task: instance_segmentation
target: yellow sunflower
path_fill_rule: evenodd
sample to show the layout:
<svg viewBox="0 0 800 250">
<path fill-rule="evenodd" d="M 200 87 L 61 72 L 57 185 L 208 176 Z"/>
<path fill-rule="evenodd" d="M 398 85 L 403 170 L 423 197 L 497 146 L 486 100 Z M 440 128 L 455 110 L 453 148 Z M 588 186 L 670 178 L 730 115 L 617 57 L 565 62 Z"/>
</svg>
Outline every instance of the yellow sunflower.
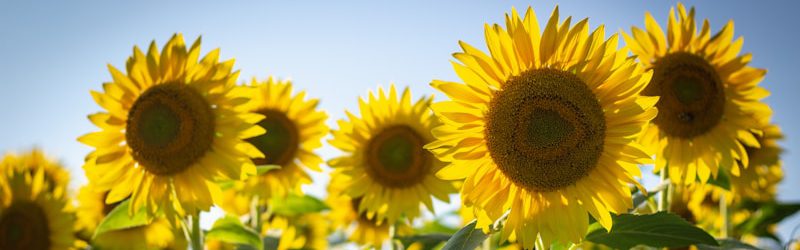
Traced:
<svg viewBox="0 0 800 250">
<path fill-rule="evenodd" d="M 315 214 L 305 214 L 291 218 L 277 216 L 272 218 L 267 227 L 271 229 L 276 229 L 281 231 L 278 250 L 297 249 L 328 249 L 328 242 L 327 240 L 329 225 L 330 224 L 322 215 L 314 213 Z"/>
<path fill-rule="evenodd" d="M 347 111 L 349 121 L 339 120 L 339 130 L 334 131 L 330 144 L 345 152 L 347 155 L 330 160 L 329 165 L 334 168 L 333 176 L 345 176 L 345 194 L 359 201 L 358 212 L 366 212 L 366 217 L 380 222 L 386 220 L 393 223 L 403 215 L 410 219 L 416 218 L 420 212 L 420 203 L 424 203 L 428 210 L 433 211 L 431 195 L 446 202 L 450 201 L 448 195 L 456 191 L 452 182 L 435 177 L 435 173 L 445 165 L 422 147 L 434 139 L 431 130 L 439 123 L 428 109 L 433 97 L 423 97 L 412 104 L 410 89 L 406 88 L 398 100 L 396 88 L 392 84 L 387 94 L 379 87 L 377 96 L 370 91 L 368 101 L 359 98 L 361 119 Z"/>
<path fill-rule="evenodd" d="M 44 180 L 48 185 L 50 192 L 66 192 L 68 187 L 70 177 L 68 171 L 60 164 L 56 161 L 47 158 L 41 150 L 36 148 L 22 155 L 8 154 L 4 157 L 8 159 L 7 163 L 13 163 L 14 166 L 4 166 L 5 164 L 0 165 L 0 169 L 7 167 L 16 167 L 20 171 L 27 171 L 32 174 L 40 168 L 44 168 Z"/>
<path fill-rule="evenodd" d="M 96 236 L 93 240 L 93 245 L 100 249 L 184 249 L 188 246 L 186 240 L 180 230 L 174 229 L 172 227 L 166 219 L 158 218 L 147 225 L 128 228 L 126 229 L 107 232 Z M 82 234 L 87 238 L 92 236 L 96 228 L 106 215 L 114 209 L 118 203 L 108 204 L 104 202 L 108 192 L 97 192 L 90 186 L 83 186 L 78 193 L 77 227 L 82 230 Z"/>
<path fill-rule="evenodd" d="M 131 213 L 144 206 L 150 214 L 162 208 L 172 219 L 174 215 L 195 214 L 200 210 L 208 210 L 215 201 L 219 201 L 220 191 L 214 180 L 239 179 L 255 174 L 255 167 L 249 159 L 263 157 L 263 153 L 244 140 L 264 133 L 263 129 L 255 124 L 264 116 L 244 111 L 241 104 L 248 102 L 246 91 L 233 88 L 239 72 L 232 72 L 233 60 L 218 63 L 219 49 L 213 50 L 200 60 L 200 38 L 187 51 L 182 35 L 176 34 L 166 44 L 160 54 L 154 41 L 145 55 L 136 46 L 126 64 L 127 74 L 109 66 L 113 82 L 103 84 L 104 92 L 91 92 L 96 102 L 107 111 L 90 115 L 88 119 L 102 130 L 81 136 L 78 141 L 96 148 L 86 158 L 84 169 L 91 184 L 99 192 L 109 191 L 105 201 L 110 204 L 131 197 Z"/>
<path fill-rule="evenodd" d="M 771 114 L 769 107 L 760 101 L 769 93 L 758 85 L 767 71 L 747 66 L 751 59 L 751 54 L 739 55 L 744 40 L 740 37 L 734 41 L 734 21 L 730 21 L 716 35 L 710 35 L 709 21 L 705 20 L 698 34 L 694 8 L 687 12 L 683 5 L 679 3 L 677 20 L 673 7 L 670 11 L 666 37 L 659 25 L 648 12 L 645 17 L 646 30 L 632 27 L 632 36 L 623 33 L 627 45 L 644 66 L 654 70 L 651 82 L 641 94 L 661 97 L 656 106 L 659 110 L 659 114 L 648 127 L 642 137 L 642 143 L 656 153 L 656 172 L 668 166 L 669 178 L 676 183 L 692 183 L 699 179 L 701 183 L 706 183 L 710 176 L 716 177 L 720 167 L 736 176 L 740 175 L 740 163 L 744 168 L 749 164 L 745 147 L 760 147 L 755 136 L 761 132 L 757 130 Z"/>
<path fill-rule="evenodd" d="M 547 246 L 554 242 L 580 242 L 588 227 L 588 212 L 607 229 L 612 227 L 611 213 L 625 213 L 632 205 L 629 185 L 638 183 L 631 177 L 641 175 L 637 164 L 649 162 L 650 157 L 636 141 L 643 128 L 658 112 L 653 107 L 658 99 L 638 95 L 652 76 L 627 56 L 627 50 L 617 50 L 618 37 L 614 35 L 606 41 L 603 25 L 590 33 L 587 18 L 572 25 L 570 17 L 560 23 L 557 7 L 541 33 L 534 11 L 530 7 L 522 19 L 515 10 L 506 16 L 506 28 L 497 24 L 484 26 L 489 55 L 461 41 L 464 52 L 453 54 L 460 63 L 452 63 L 463 83 L 434 80 L 431 85 L 447 95 L 451 100 L 433 104 L 432 108 L 443 124 L 432 131 L 438 140 L 426 145 L 438 158 L 451 163 L 436 174 L 445 179 L 465 179 L 461 192 L 465 205 L 474 207 L 478 220 L 477 227 L 488 232 L 493 222 L 511 209 L 500 238 L 518 242 L 528 250 L 538 243 Z"/>
<path fill-rule="evenodd" d="M 329 215 L 332 228 L 344 230 L 350 240 L 361 245 L 369 245 L 379 248 L 385 240 L 389 239 L 390 223 L 384 221 L 379 223 L 376 218 L 368 218 L 364 212 L 358 212 L 359 203 L 362 202 L 360 198 L 353 199 L 346 195 L 344 189 L 348 183 L 341 180 L 342 176 L 336 177 L 335 175 L 331 180 L 328 187 L 328 196 L 325 201 L 331 208 Z"/>
<path fill-rule="evenodd" d="M 324 112 L 317 109 L 319 99 L 313 99 L 305 100 L 306 92 L 302 91 L 294 95 L 290 81 L 279 81 L 270 77 L 265 81 L 258 81 L 253 79 L 250 85 L 243 88 L 248 88 L 251 102 L 245 105 L 245 110 L 263 115 L 267 117 L 257 124 L 270 132 L 247 140 L 262 152 L 266 156 L 253 159 L 255 165 L 278 165 L 282 168 L 273 170 L 254 178 L 249 178 L 244 182 L 236 183 L 232 189 L 225 191 L 227 196 L 241 196 L 248 201 L 256 194 L 261 201 L 267 201 L 273 197 L 285 197 L 289 192 L 299 193 L 301 185 L 311 183 L 311 179 L 305 169 L 310 169 L 314 171 L 321 171 L 319 165 L 323 160 L 312 151 L 322 146 L 321 139 L 328 134 L 328 128 L 325 124 L 327 116 Z M 229 213 L 239 214 L 237 210 L 228 206 L 222 206 L 233 209 Z"/>
<path fill-rule="evenodd" d="M 64 193 L 51 192 L 50 184 L 45 179 L 45 166 L 24 166 L 25 162 L 19 158 L 33 157 L 31 152 L 28 156 L 20 157 L 5 157 L 2 161 L 3 168 L 0 178 L 0 190 L 3 196 L 0 200 L 0 249 L 60 250 L 72 248 L 76 243 L 73 233 L 75 217 L 69 210 L 68 200 Z"/>
</svg>

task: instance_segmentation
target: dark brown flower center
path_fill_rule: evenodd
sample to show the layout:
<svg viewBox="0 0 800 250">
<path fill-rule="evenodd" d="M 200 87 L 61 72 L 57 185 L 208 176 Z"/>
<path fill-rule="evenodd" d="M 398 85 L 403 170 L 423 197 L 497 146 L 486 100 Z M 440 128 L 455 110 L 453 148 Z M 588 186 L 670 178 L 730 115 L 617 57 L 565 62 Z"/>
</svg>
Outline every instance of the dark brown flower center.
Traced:
<svg viewBox="0 0 800 250">
<path fill-rule="evenodd" d="M 186 84 L 174 83 L 155 85 L 148 89 L 137 98 L 130 110 L 126 130 L 126 141 L 132 150 L 134 159 L 149 172 L 161 176 L 172 175 L 182 172 L 202 157 L 211 147 L 215 134 L 215 117 L 211 106 L 199 92 Z"/>
<path fill-rule="evenodd" d="M 24 201 L 14 201 L 9 207 L 4 209 L 0 215 L 0 249 L 19 249 L 42 250 L 47 250 L 51 247 L 50 234 L 50 230 L 46 213 L 38 204 Z M 61 230 L 72 230 L 70 228 Z"/>
<path fill-rule="evenodd" d="M 535 69 L 510 78 L 504 85 L 502 90 L 498 91 L 492 99 L 486 117 L 485 134 L 490 155 L 501 171 L 516 184 L 530 191 L 544 192 L 551 191 L 576 183 L 579 179 L 588 175 L 595 166 L 603 150 L 605 131 L 605 116 L 597 98 L 584 82 L 572 73 L 550 69 Z"/>
<path fill-rule="evenodd" d="M 365 156 L 367 165 L 366 172 L 374 179 L 385 186 L 392 187 L 407 187 L 418 183 L 422 181 L 430 168 L 432 157 L 431 153 L 422 147 L 428 142 L 412 128 L 405 125 L 398 125 L 386 128 L 373 137 L 368 144 L 366 149 Z"/>
<path fill-rule="evenodd" d="M 252 159 L 258 165 L 284 165 L 289 163 L 295 158 L 299 145 L 299 132 L 294 122 L 288 118 L 285 112 L 271 109 L 266 109 L 257 112 L 267 117 L 257 124 L 264 128 L 267 132 L 262 135 L 248 139 L 246 140 L 252 144 L 262 152 L 267 157 Z"/>
<path fill-rule="evenodd" d="M 715 69 L 702 57 L 684 52 L 679 52 L 666 55 L 656 61 L 653 68 L 654 72 L 651 82 L 641 94 L 649 96 L 661 96 L 656 106 L 660 112 L 653 121 L 666 135 L 684 138 L 692 138 L 706 133 L 719 123 L 724 112 L 725 100 L 724 86 Z"/>
</svg>

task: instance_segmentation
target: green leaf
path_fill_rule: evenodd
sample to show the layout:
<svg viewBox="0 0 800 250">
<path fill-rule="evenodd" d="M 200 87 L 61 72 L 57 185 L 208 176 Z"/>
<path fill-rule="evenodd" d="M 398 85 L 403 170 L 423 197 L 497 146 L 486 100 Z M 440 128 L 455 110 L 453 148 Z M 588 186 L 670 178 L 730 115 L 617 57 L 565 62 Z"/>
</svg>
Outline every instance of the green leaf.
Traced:
<svg viewBox="0 0 800 250">
<path fill-rule="evenodd" d="M 442 250 L 465 249 L 474 249 L 481 245 L 483 241 L 487 239 L 489 235 L 485 234 L 482 230 L 475 228 L 477 222 L 474 221 L 469 224 L 461 229 L 452 236 L 446 243 Z"/>
<path fill-rule="evenodd" d="M 659 212 L 654 214 L 640 215 L 625 214 L 613 216 L 613 226 L 610 233 L 603 228 L 598 226 L 593 226 L 587 235 L 586 240 L 597 243 L 620 249 L 629 249 L 638 245 L 645 245 L 658 248 L 667 247 L 683 247 L 695 244 L 705 244 L 714 246 L 718 245 L 716 240 L 706 232 L 701 229 L 694 226 L 678 216 L 674 214 L 663 212 Z"/>
<path fill-rule="evenodd" d="M 257 167 L 256 165 L 257 171 L 257 175 L 262 175 L 272 170 L 276 170 L 281 168 L 281 166 L 279 165 L 258 165 Z"/>
<path fill-rule="evenodd" d="M 719 246 L 712 246 L 701 244 L 696 245 L 699 250 L 717 250 L 732 249 L 755 250 L 761 250 L 758 248 L 753 246 L 739 241 L 734 239 L 718 239 Z"/>
<path fill-rule="evenodd" d="M 775 240 L 779 242 L 782 241 L 768 229 L 786 218 L 800 211 L 800 203 L 778 203 L 773 201 L 767 202 L 757 202 L 749 201 L 744 204 L 743 203 L 742 208 L 754 211 L 753 215 L 740 224 L 736 225 L 735 231 L 744 234 L 752 234 L 761 237 L 767 237 Z"/>
<path fill-rule="evenodd" d="M 263 238 L 263 244 L 264 250 L 277 250 L 279 245 L 280 239 L 276 237 L 271 236 L 267 236 Z"/>
<path fill-rule="evenodd" d="M 726 190 L 730 190 L 730 180 L 728 174 L 721 168 L 718 170 L 717 179 L 709 178 L 708 183 Z"/>
<path fill-rule="evenodd" d="M 133 216 L 129 216 L 128 214 L 130 203 L 130 199 L 127 199 L 118 205 L 110 212 L 106 216 L 99 224 L 92 238 L 93 239 L 99 235 L 109 231 L 120 230 L 140 226 L 149 224 L 153 218 L 148 218 L 146 208 L 142 207 Z"/>
<path fill-rule="evenodd" d="M 262 243 L 258 233 L 244 226 L 237 218 L 231 216 L 227 216 L 217 220 L 209 231 L 205 235 L 206 239 L 215 239 L 224 242 L 245 245 L 258 249 L 262 249 Z"/>
<path fill-rule="evenodd" d="M 325 203 L 318 199 L 312 196 L 306 195 L 300 196 L 291 194 L 286 197 L 281 199 L 277 198 L 272 199 L 270 203 L 272 206 L 272 213 L 285 216 L 294 216 L 302 214 L 320 212 L 329 209 Z"/>
<path fill-rule="evenodd" d="M 430 234 L 423 234 L 410 236 L 400 237 L 396 238 L 402 243 L 405 248 L 407 248 L 412 244 L 419 242 L 423 245 L 423 249 L 434 249 L 438 245 L 449 240 L 451 236 L 449 234 L 435 233 Z"/>
</svg>

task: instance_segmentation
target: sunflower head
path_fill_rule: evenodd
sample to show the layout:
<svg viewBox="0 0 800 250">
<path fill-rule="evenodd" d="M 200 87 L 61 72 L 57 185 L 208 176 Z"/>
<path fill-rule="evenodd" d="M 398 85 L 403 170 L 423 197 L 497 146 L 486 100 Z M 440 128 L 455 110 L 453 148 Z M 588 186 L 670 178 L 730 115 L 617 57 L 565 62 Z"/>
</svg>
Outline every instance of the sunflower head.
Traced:
<svg viewBox="0 0 800 250">
<path fill-rule="evenodd" d="M 293 217 L 280 217 L 278 216 L 271 218 L 268 227 L 281 230 L 280 241 L 278 248 L 279 250 L 290 249 L 324 249 L 328 248 L 328 243 L 327 239 L 330 223 L 320 214 L 312 213 L 314 214 L 305 214 Z"/>
<path fill-rule="evenodd" d="M 318 108 L 319 99 L 306 99 L 306 92 L 293 93 L 293 87 L 290 81 L 275 80 L 272 76 L 265 81 L 254 80 L 247 86 L 239 87 L 246 90 L 251 101 L 244 106 L 244 110 L 266 116 L 257 124 L 269 132 L 259 136 L 246 139 L 265 156 L 251 159 L 257 165 L 277 165 L 281 168 L 269 171 L 254 178 L 249 178 L 243 183 L 234 185 L 232 195 L 236 195 L 248 200 L 256 195 L 263 204 L 273 197 L 284 197 L 289 193 L 296 193 L 300 192 L 301 185 L 311 183 L 307 170 L 321 171 L 319 165 L 323 160 L 313 151 L 322 146 L 321 140 L 328 132 L 328 128 L 325 124 L 328 115 Z"/>
<path fill-rule="evenodd" d="M 681 3 L 670 11 L 666 35 L 650 13 L 645 14 L 645 30 L 633 27 L 630 34 L 623 33 L 627 45 L 646 68 L 653 69 L 653 76 L 648 86 L 642 93 L 649 96 L 661 96 L 656 106 L 659 112 L 642 137 L 642 143 L 656 153 L 656 172 L 666 168 L 672 181 L 678 183 L 706 182 L 711 177 L 716 178 L 719 168 L 738 177 L 741 167 L 747 167 L 749 159 L 745 147 L 759 148 L 756 136 L 771 114 L 769 107 L 760 101 L 769 93 L 758 85 L 767 71 L 747 66 L 751 59 L 751 54 L 739 54 L 743 41 L 741 37 L 734 40 L 733 21 L 729 21 L 718 33 L 712 35 L 708 20 L 703 21 L 702 28 L 698 31 L 694 8 L 687 10 Z"/>
<path fill-rule="evenodd" d="M 130 196 L 132 204 L 131 213 L 144 206 L 151 215 L 161 208 L 170 217 L 207 210 L 219 197 L 219 188 L 215 181 L 225 179 L 240 179 L 256 173 L 250 158 L 264 157 L 262 153 L 244 140 L 264 133 L 264 129 L 256 125 L 264 116 L 241 109 L 248 100 L 245 91 L 234 88 L 238 72 L 232 72 L 233 60 L 219 62 L 219 50 L 214 50 L 200 59 L 200 38 L 188 50 L 181 34 L 175 34 L 159 52 L 154 41 L 145 54 L 136 46 L 126 64 L 126 72 L 121 72 L 112 66 L 108 67 L 114 81 L 103 84 L 103 92 L 91 91 L 96 103 L 106 111 L 93 114 L 88 119 L 101 130 L 79 137 L 79 141 L 95 148 L 86 158 L 84 169 L 89 180 L 98 192 L 108 192 L 105 203 L 116 203 Z"/>
<path fill-rule="evenodd" d="M 508 219 L 501 238 L 517 241 L 525 248 L 533 248 L 535 243 L 549 246 L 552 241 L 579 243 L 587 229 L 589 213 L 606 228 L 611 228 L 611 213 L 624 213 L 631 205 L 629 185 L 638 183 L 632 177 L 640 174 L 637 164 L 647 163 L 651 157 L 636 140 L 644 126 L 658 113 L 653 106 L 659 98 L 639 96 L 652 75 L 626 55 L 627 51 L 617 49 L 617 35 L 606 40 L 603 26 L 590 32 L 587 19 L 572 24 L 571 16 L 561 22 L 557 7 L 541 31 L 533 10 L 529 8 L 523 18 L 514 10 L 506 16 L 506 25 L 484 25 L 488 54 L 461 41 L 463 52 L 455 53 L 454 69 L 463 82 L 433 81 L 432 85 L 451 99 L 431 105 L 433 110 L 443 123 L 432 131 L 437 140 L 425 146 L 440 160 L 451 163 L 436 174 L 444 179 L 464 179 L 461 194 L 464 204 L 473 208 L 478 228 L 488 231 L 492 223 L 508 211 Z"/>
<path fill-rule="evenodd" d="M 428 209 L 432 211 L 432 196 L 444 201 L 449 201 L 448 194 L 455 191 L 453 183 L 434 176 L 445 165 L 422 147 L 434 140 L 431 130 L 439 123 L 428 109 L 433 97 L 423 97 L 412 103 L 410 90 L 406 88 L 399 97 L 393 84 L 387 93 L 380 87 L 377 93 L 370 93 L 367 100 L 359 99 L 360 118 L 347 111 L 348 120 L 339 120 L 339 129 L 333 132 L 334 138 L 328 141 L 346 154 L 329 161 L 329 165 L 334 168 L 333 176 L 343 176 L 345 194 L 359 201 L 357 211 L 366 213 L 367 217 L 381 223 L 385 220 L 395 223 L 403 214 L 408 218 L 416 218 L 420 212 L 420 203 L 425 204 Z"/>
<path fill-rule="evenodd" d="M 75 216 L 69 212 L 69 205 L 63 192 L 55 192 L 46 179 L 46 165 L 28 166 L 26 161 L 18 160 L 36 158 L 37 152 L 32 152 L 22 157 L 7 156 L 3 158 L 0 176 L 0 193 L 4 194 L 0 202 L 0 249 L 61 250 L 75 246 L 76 242 L 73 233 Z"/>
<path fill-rule="evenodd" d="M 360 198 L 352 198 L 346 195 L 345 191 L 346 183 L 343 176 L 334 176 L 331 180 L 328 187 L 328 196 L 325 201 L 332 208 L 328 215 L 333 229 L 342 230 L 348 235 L 349 240 L 361 245 L 367 245 L 375 247 L 380 247 L 389 237 L 390 223 L 386 221 L 379 221 L 374 217 L 369 219 L 365 212 L 359 212 Z"/>
<path fill-rule="evenodd" d="M 67 192 L 70 177 L 68 171 L 59 163 L 51 159 L 48 159 L 42 150 L 35 148 L 21 155 L 8 153 L 10 154 L 5 154 L 3 162 L 0 163 L 0 169 L 9 168 L 15 168 L 19 171 L 24 172 L 28 172 L 32 175 L 41 168 L 44 172 L 44 181 L 50 192 L 59 193 Z"/>
</svg>

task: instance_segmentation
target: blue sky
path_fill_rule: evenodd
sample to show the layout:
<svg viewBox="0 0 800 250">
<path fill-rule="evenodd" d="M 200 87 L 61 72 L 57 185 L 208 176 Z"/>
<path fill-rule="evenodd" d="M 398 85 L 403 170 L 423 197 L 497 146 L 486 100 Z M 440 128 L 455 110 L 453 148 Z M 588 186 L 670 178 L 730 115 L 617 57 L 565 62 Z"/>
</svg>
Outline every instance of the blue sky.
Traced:
<svg viewBox="0 0 800 250">
<path fill-rule="evenodd" d="M 273 75 L 294 80 L 297 88 L 307 90 L 309 96 L 321 98 L 321 106 L 332 117 L 327 123 L 335 128 L 335 120 L 342 118 L 344 109 L 355 110 L 357 97 L 380 85 L 386 86 L 390 83 L 411 87 L 416 96 L 435 92 L 427 84 L 433 79 L 458 80 L 450 65 L 451 53 L 458 51 L 458 39 L 483 48 L 483 24 L 502 22 L 504 13 L 514 6 L 522 10 L 532 4 L 542 24 L 557 3 L 563 16 L 590 17 L 591 28 L 604 23 L 608 33 L 643 25 L 644 12 L 650 10 L 663 27 L 670 6 L 674 6 L 675 1 L 534 1 L 493 1 L 473 2 L 451 1 L 425 1 L 402 3 L 368 1 L 343 3 L 337 1 L 276 3 L 240 1 L 221 5 L 217 2 L 142 1 L 134 3 L 115 1 L 83 1 L 79 4 L 71 4 L 66 1 L 48 3 L 31 1 L 18 2 L 0 1 L 0 110 L 0 151 L 20 151 L 36 146 L 57 157 L 70 168 L 76 187 L 86 182 L 81 167 L 83 158 L 91 149 L 78 143 L 74 138 L 96 129 L 86 120 L 86 115 L 100 110 L 89 95 L 89 90 L 102 88 L 100 83 L 111 80 L 105 64 L 122 68 L 134 44 L 145 48 L 154 38 L 161 46 L 174 32 L 182 32 L 188 41 L 202 35 L 204 52 L 220 46 L 223 58 L 236 58 L 236 68 L 241 70 L 241 81 Z M 796 60 L 800 57 L 796 44 L 800 39 L 797 30 L 800 21 L 793 18 L 800 4 L 795 1 L 685 2 L 697 6 L 699 18 L 708 18 L 715 32 L 731 18 L 736 21 L 736 35 L 746 37 L 743 50 L 754 54 L 752 65 L 769 69 L 762 85 L 773 93 L 765 100 L 775 110 L 773 121 L 782 126 L 787 138 L 782 144 L 787 150 L 783 155 L 786 179 L 779 187 L 779 200 L 800 202 L 800 171 L 796 167 L 800 161 L 796 152 L 800 149 L 800 121 L 792 110 L 800 105 L 798 77 L 791 75 L 798 72 Z M 784 238 L 800 221 L 800 217 L 796 216 L 779 227 Z M 326 180 L 325 175 L 314 175 L 320 183 L 307 188 L 310 192 L 320 194 Z M 327 146 L 318 152 L 327 160 L 339 152 Z"/>
</svg>

